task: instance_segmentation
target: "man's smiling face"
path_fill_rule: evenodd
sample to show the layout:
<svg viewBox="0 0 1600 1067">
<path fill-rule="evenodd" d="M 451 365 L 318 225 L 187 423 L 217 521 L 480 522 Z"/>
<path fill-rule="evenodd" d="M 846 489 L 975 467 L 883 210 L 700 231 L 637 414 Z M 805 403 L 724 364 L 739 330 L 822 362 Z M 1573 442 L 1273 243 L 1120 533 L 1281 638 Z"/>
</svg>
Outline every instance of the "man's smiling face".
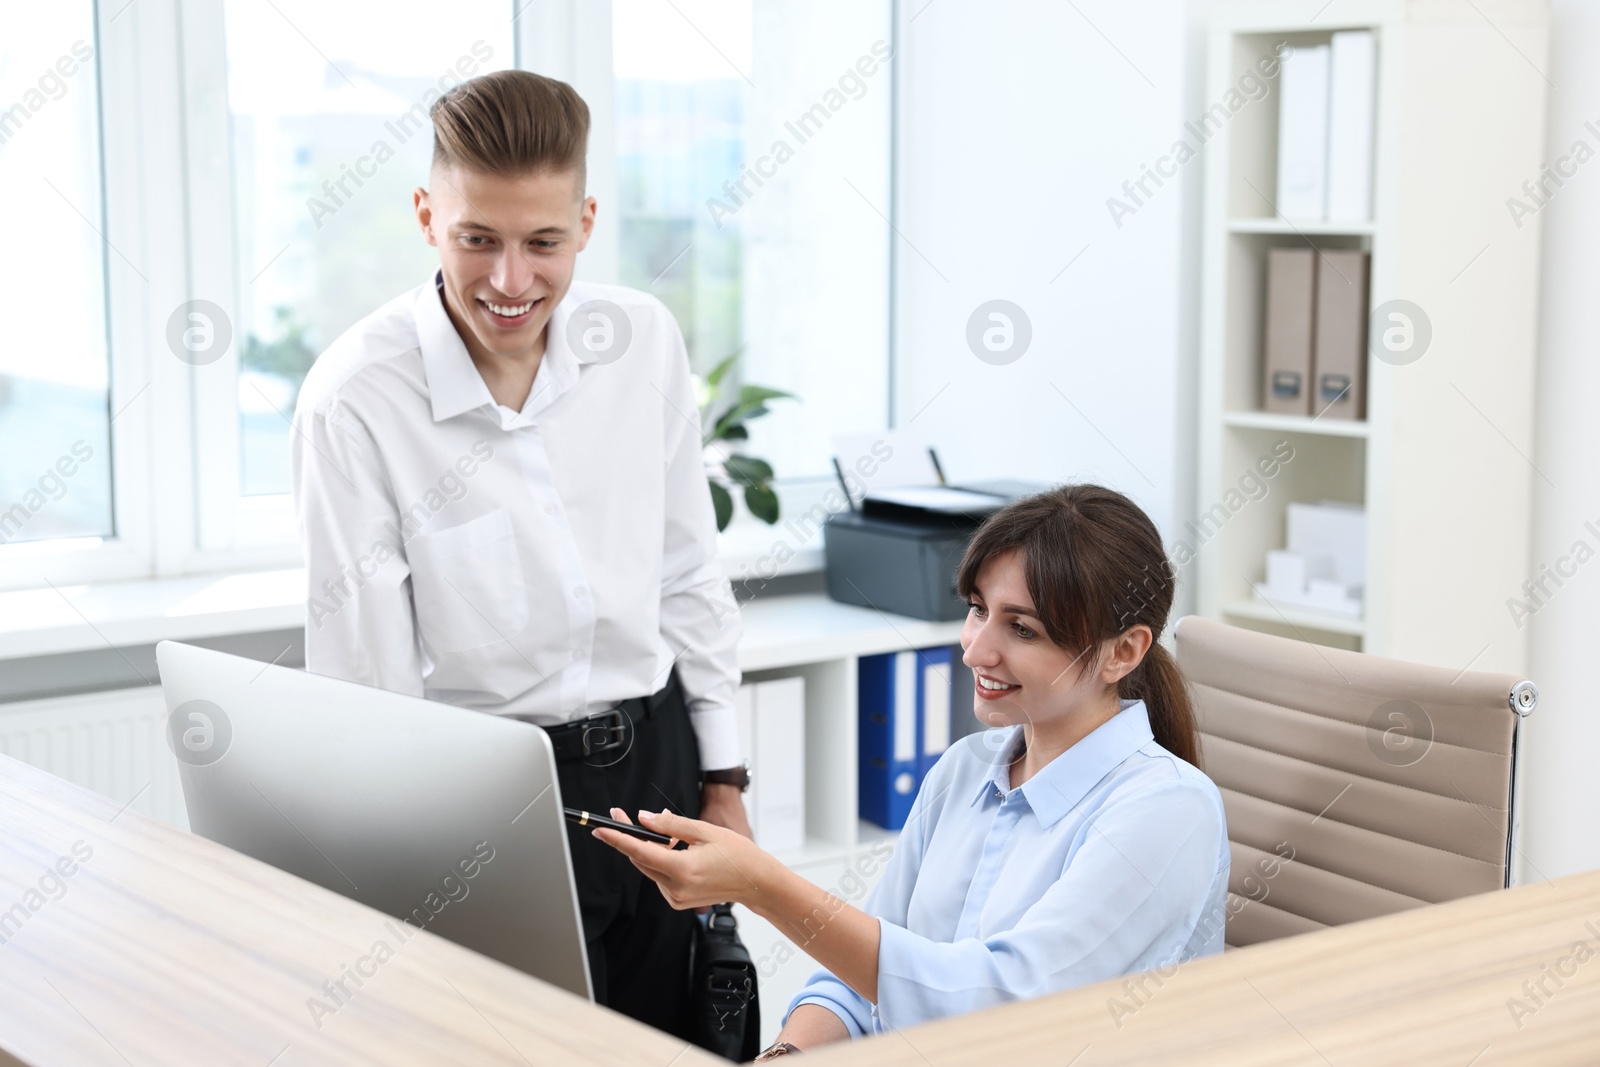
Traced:
<svg viewBox="0 0 1600 1067">
<path fill-rule="evenodd" d="M 474 358 L 489 355 L 514 359 L 544 352 L 544 331 L 554 309 L 570 288 L 577 253 L 585 247 L 594 226 L 595 199 L 582 197 L 577 171 L 543 171 L 511 177 L 456 167 L 440 167 L 430 176 L 431 190 L 416 190 L 413 203 L 426 240 L 439 249 L 447 310 Z"/>
</svg>

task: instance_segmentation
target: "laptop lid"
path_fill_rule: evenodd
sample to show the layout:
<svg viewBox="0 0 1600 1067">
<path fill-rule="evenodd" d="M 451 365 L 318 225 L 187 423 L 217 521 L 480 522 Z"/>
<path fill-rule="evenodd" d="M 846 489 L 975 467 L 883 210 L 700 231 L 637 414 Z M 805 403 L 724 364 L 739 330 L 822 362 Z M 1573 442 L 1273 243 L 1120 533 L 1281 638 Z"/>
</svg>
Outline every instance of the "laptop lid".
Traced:
<svg viewBox="0 0 1600 1067">
<path fill-rule="evenodd" d="M 155 650 L 168 712 L 168 741 L 176 756 L 192 831 L 592 1000 L 588 961 L 574 884 L 553 753 L 545 731 L 531 724 L 168 641 Z"/>
</svg>

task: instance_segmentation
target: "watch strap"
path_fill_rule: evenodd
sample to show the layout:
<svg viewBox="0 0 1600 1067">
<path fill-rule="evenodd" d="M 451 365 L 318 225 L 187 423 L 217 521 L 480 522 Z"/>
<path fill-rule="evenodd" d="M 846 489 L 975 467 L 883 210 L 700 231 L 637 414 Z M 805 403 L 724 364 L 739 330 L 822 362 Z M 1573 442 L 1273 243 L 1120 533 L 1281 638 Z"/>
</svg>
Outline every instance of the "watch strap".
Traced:
<svg viewBox="0 0 1600 1067">
<path fill-rule="evenodd" d="M 702 783 L 734 785 L 744 791 L 748 789 L 751 779 L 749 771 L 747 766 L 742 765 L 736 767 L 704 771 L 702 777 Z"/>
</svg>

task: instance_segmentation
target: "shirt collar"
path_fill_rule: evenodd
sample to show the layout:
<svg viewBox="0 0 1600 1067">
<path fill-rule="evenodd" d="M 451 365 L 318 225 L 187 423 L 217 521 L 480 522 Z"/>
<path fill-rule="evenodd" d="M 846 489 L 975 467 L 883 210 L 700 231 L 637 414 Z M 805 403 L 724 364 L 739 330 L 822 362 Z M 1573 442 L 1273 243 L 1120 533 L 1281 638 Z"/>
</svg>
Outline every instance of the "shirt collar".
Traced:
<svg viewBox="0 0 1600 1067">
<path fill-rule="evenodd" d="M 1153 739 L 1145 703 L 1139 700 L 1121 700 L 1119 713 L 1087 735 L 1018 787 L 1042 826 L 1048 828 L 1065 816 L 1099 782 L 1112 770 Z M 1020 725 L 1008 728 L 1012 736 L 996 746 L 996 751 L 1009 754 L 1010 758 L 997 760 L 971 801 L 974 806 L 992 792 L 1010 793 L 1009 768 L 1021 744 L 1022 730 Z"/>
<path fill-rule="evenodd" d="M 503 419 L 506 430 L 528 422 L 576 383 L 582 366 L 566 340 L 566 326 L 572 316 L 572 289 L 554 309 L 546 331 L 546 349 L 527 401 L 517 416 L 506 416 L 495 402 L 445 308 L 441 273 L 437 271 L 430 283 L 419 288 L 413 309 L 433 416 L 437 423 L 485 405 Z"/>
</svg>

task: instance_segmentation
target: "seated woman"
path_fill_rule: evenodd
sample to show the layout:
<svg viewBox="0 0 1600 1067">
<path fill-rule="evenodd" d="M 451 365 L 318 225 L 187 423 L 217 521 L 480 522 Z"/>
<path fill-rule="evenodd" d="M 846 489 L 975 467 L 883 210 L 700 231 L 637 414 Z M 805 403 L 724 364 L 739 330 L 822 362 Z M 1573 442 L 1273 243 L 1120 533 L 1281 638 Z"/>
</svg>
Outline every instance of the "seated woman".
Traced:
<svg viewBox="0 0 1600 1067">
<path fill-rule="evenodd" d="M 741 902 L 790 936 L 823 967 L 795 999 L 776 1044 L 764 1058 L 1180 962 L 1222 950 L 1229 855 L 1221 794 L 1197 766 L 1198 734 L 1182 677 L 1168 652 L 1157 643 L 1172 603 L 1175 582 L 1156 527 L 1130 499 L 1104 487 L 1075 484 L 1018 501 L 992 516 L 974 536 L 959 566 L 956 589 L 971 605 L 960 640 L 975 677 L 976 715 L 992 728 L 951 746 L 924 780 L 882 879 L 859 910 L 832 897 L 735 832 L 668 813 L 639 813 L 642 824 L 690 843 L 678 852 L 610 830 L 593 831 L 656 881 L 671 906 L 682 909 L 728 900 Z"/>
</svg>

